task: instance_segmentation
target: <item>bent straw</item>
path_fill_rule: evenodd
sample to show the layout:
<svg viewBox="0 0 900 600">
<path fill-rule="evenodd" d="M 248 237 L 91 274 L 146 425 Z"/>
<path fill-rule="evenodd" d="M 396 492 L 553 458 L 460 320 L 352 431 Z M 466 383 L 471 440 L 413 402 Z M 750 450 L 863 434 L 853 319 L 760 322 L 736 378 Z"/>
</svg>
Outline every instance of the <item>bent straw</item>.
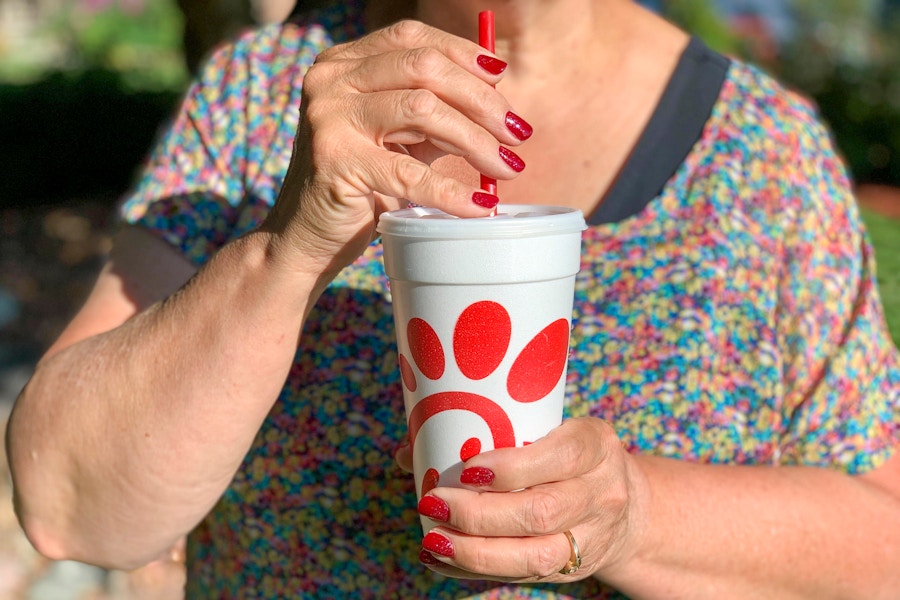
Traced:
<svg viewBox="0 0 900 600">
<path fill-rule="evenodd" d="M 480 12 L 478 16 L 479 30 L 479 45 L 492 53 L 495 51 L 495 32 L 494 15 L 493 11 L 488 10 Z M 480 179 L 481 185 L 481 189 L 493 195 L 497 195 L 497 184 L 495 179 L 487 177 L 481 173 Z M 495 206 L 491 214 L 493 216 L 497 215 L 497 210 Z"/>
</svg>

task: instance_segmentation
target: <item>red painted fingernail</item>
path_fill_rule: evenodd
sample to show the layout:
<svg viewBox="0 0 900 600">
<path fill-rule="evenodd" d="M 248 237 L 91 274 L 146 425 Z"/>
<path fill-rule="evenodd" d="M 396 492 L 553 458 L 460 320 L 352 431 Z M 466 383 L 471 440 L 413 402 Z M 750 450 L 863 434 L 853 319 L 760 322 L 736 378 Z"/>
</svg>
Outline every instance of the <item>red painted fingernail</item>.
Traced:
<svg viewBox="0 0 900 600">
<path fill-rule="evenodd" d="M 434 557 L 429 551 L 423 549 L 420 551 L 419 558 L 420 562 L 426 565 L 436 565 L 441 564 L 439 560 Z"/>
<path fill-rule="evenodd" d="M 460 482 L 463 484 L 477 486 L 487 486 L 492 484 L 495 476 L 492 470 L 482 467 L 471 467 L 463 470 L 460 476 Z"/>
<path fill-rule="evenodd" d="M 428 551 L 439 555 L 452 558 L 454 554 L 453 546 L 451 540 L 445 536 L 432 531 L 427 534 L 423 540 L 423 548 Z"/>
<path fill-rule="evenodd" d="M 506 148 L 501 146 L 499 149 L 499 153 L 502 159 L 516 172 L 521 172 L 525 167 L 525 163 L 517 154 Z"/>
<path fill-rule="evenodd" d="M 499 197 L 485 192 L 475 192 L 472 196 L 472 201 L 479 206 L 490 209 L 496 207 L 499 202 Z"/>
<path fill-rule="evenodd" d="M 492 75 L 498 75 L 504 72 L 508 65 L 506 62 L 494 57 L 486 55 L 479 55 L 476 60 L 479 66 Z"/>
<path fill-rule="evenodd" d="M 450 514 L 450 509 L 446 502 L 439 498 L 430 495 L 422 497 L 418 504 L 418 512 L 422 515 L 438 521 L 448 521 Z"/>
<path fill-rule="evenodd" d="M 517 115 L 512 112 L 507 112 L 505 119 L 506 127 L 520 140 L 527 140 L 533 133 L 533 129 L 527 122 Z"/>
</svg>

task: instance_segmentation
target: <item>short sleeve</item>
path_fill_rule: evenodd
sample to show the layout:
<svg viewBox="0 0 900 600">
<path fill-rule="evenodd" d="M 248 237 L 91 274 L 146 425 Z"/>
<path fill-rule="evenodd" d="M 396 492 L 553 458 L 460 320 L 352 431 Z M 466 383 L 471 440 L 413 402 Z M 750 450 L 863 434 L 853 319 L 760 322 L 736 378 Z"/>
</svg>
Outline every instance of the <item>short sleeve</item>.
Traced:
<svg viewBox="0 0 900 600">
<path fill-rule="evenodd" d="M 134 190 L 126 199 L 122 207 L 122 216 L 125 223 L 144 227 L 174 246 L 195 264 L 202 264 L 227 241 L 235 210 L 244 195 L 242 177 L 246 122 L 241 106 L 247 89 L 247 71 L 242 67 L 238 48 L 230 47 L 218 51 L 206 65 L 200 77 L 190 88 L 174 121 L 157 144 Z"/>
<path fill-rule="evenodd" d="M 201 265 L 226 243 L 257 225 L 269 210 L 281 186 L 288 166 L 298 120 L 303 77 L 320 52 L 335 42 L 327 29 L 321 25 L 286 23 L 250 31 L 213 54 L 189 90 L 174 121 L 161 138 L 132 193 L 126 198 L 121 210 L 124 223 L 143 227 L 173 245 L 195 264 Z"/>
<path fill-rule="evenodd" d="M 841 159 L 836 155 L 828 130 L 811 115 L 798 139 L 798 160 L 781 176 L 792 179 L 793 197 L 785 200 L 784 266 L 779 289 L 778 326 L 784 361 L 783 419 L 786 425 L 781 443 L 780 463 L 833 467 L 852 473 L 868 472 L 883 463 L 900 443 L 900 361 L 886 325 L 876 281 L 876 264 L 873 248 L 865 232 Z"/>
</svg>

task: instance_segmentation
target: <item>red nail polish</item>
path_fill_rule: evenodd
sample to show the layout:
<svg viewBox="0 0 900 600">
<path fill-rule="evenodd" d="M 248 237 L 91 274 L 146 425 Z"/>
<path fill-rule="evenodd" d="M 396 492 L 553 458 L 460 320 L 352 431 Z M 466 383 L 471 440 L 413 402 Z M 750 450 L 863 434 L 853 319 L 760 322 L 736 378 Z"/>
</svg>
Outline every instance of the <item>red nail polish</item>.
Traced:
<svg viewBox="0 0 900 600">
<path fill-rule="evenodd" d="M 428 551 L 424 549 L 420 551 L 419 558 L 420 562 L 426 565 L 435 565 L 442 564 Z"/>
<path fill-rule="evenodd" d="M 516 172 L 521 172 L 525 167 L 525 163 L 517 154 L 506 148 L 501 146 L 499 149 L 499 153 L 502 159 Z"/>
<path fill-rule="evenodd" d="M 525 121 L 520 117 L 512 112 L 507 112 L 505 119 L 506 127 L 520 140 L 527 140 L 533 133 L 533 128 Z"/>
<path fill-rule="evenodd" d="M 422 515 L 438 521 L 448 521 L 450 514 L 450 509 L 446 502 L 439 498 L 430 495 L 422 497 L 418 504 L 418 512 Z"/>
<path fill-rule="evenodd" d="M 492 484 L 495 476 L 492 470 L 482 467 L 471 467 L 463 470 L 460 476 L 460 482 L 463 484 L 477 486 L 488 486 Z"/>
<path fill-rule="evenodd" d="M 495 195 L 484 192 L 475 192 L 472 196 L 472 201 L 479 206 L 490 209 L 496 207 L 499 202 L 499 198 Z"/>
<path fill-rule="evenodd" d="M 493 75 L 498 75 L 504 72 L 508 65 L 506 62 L 491 56 L 485 55 L 479 55 L 477 58 L 477 64 L 487 72 Z"/>
<path fill-rule="evenodd" d="M 449 538 L 433 531 L 432 531 L 427 534 L 423 540 L 423 548 L 428 551 L 439 555 L 452 558 L 454 555 L 453 545 Z"/>
</svg>

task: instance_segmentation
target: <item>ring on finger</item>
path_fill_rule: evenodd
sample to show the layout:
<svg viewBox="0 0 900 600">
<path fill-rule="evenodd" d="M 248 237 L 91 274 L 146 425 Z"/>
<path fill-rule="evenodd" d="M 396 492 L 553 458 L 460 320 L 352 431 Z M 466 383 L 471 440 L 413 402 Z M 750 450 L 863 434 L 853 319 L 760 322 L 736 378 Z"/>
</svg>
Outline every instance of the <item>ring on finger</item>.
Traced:
<svg viewBox="0 0 900 600">
<path fill-rule="evenodd" d="M 582 563 L 579 547 L 570 530 L 567 530 L 562 533 L 565 535 L 570 546 L 570 556 L 565 566 L 559 572 L 560 574 L 567 575 L 572 575 L 579 569 Z"/>
</svg>

